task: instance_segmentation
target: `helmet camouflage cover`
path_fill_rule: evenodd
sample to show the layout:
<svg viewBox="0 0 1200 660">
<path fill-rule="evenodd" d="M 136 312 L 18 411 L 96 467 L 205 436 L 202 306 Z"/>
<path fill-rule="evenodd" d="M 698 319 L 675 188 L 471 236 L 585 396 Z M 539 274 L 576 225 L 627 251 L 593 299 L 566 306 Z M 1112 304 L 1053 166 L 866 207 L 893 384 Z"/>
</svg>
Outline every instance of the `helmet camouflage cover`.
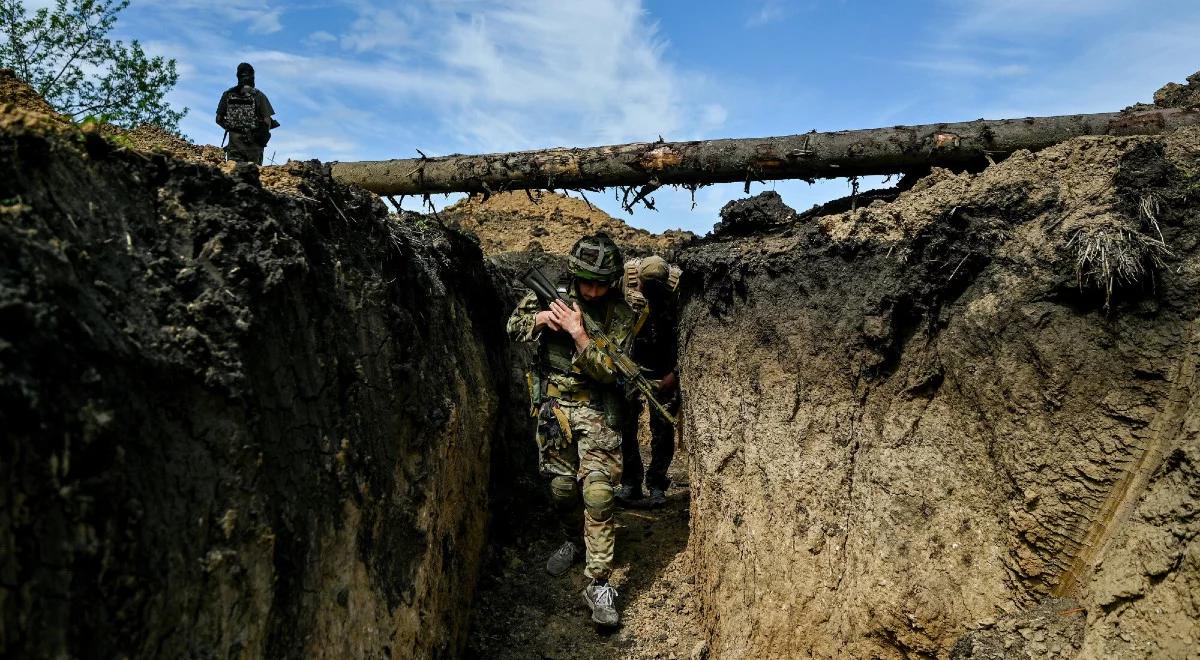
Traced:
<svg viewBox="0 0 1200 660">
<path fill-rule="evenodd" d="M 620 277 L 624 264 L 620 250 L 615 243 L 607 234 L 601 232 L 580 238 L 573 246 L 568 257 L 568 261 L 571 272 L 577 278 L 611 283 Z"/>
</svg>

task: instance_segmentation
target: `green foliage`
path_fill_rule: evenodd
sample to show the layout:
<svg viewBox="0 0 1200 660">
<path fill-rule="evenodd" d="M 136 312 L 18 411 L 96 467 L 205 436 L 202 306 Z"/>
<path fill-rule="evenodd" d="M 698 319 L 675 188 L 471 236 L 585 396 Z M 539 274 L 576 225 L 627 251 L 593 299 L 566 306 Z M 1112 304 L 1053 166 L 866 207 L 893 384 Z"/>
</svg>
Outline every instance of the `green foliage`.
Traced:
<svg viewBox="0 0 1200 660">
<path fill-rule="evenodd" d="M 146 122 L 178 133 L 178 123 L 188 110 L 174 111 L 163 99 L 179 80 L 175 60 L 148 56 L 136 39 L 128 44 L 107 38 L 119 15 L 129 5 L 129 0 L 56 0 L 55 7 L 39 9 L 29 16 L 21 0 L 0 0 L 0 67 L 11 68 L 59 112 L 74 119 L 91 116 L 115 125 L 133 128 Z"/>
</svg>

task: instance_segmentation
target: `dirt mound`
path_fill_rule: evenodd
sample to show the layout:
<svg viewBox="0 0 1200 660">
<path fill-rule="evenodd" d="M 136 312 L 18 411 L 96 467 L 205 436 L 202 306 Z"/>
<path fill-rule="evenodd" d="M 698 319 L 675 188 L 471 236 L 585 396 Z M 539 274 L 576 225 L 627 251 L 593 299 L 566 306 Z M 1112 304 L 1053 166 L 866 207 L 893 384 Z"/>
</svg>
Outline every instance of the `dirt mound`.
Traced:
<svg viewBox="0 0 1200 660">
<path fill-rule="evenodd" d="M 1200 107 L 1200 71 L 1188 77 L 1184 85 L 1172 82 L 1168 83 L 1154 94 L 1154 104 L 1159 107 L 1173 107 L 1177 108 Z"/>
<path fill-rule="evenodd" d="M 145 124 L 132 130 L 105 124 L 98 129 L 101 134 L 113 139 L 114 144 L 146 154 L 161 154 L 176 160 L 219 167 L 228 174 L 234 171 L 235 163 L 227 161 L 223 150 L 217 146 L 196 144 L 154 125 Z M 67 126 L 71 125 L 70 120 L 59 114 L 33 89 L 8 69 L 0 69 L 0 121 L 10 123 L 27 113 L 35 113 L 37 119 L 48 118 Z M 262 166 L 260 183 L 268 189 L 293 195 L 303 195 L 296 170 L 305 166 L 288 162 L 281 166 Z M 32 125 L 37 122 L 26 114 L 23 123 Z M 94 130 L 86 125 L 83 130 Z"/>
<path fill-rule="evenodd" d="M 5 111 L 11 113 L 11 107 L 42 114 L 61 121 L 68 121 L 64 117 L 55 111 L 38 93 L 23 80 L 17 76 L 12 69 L 0 68 L 0 106 L 12 106 Z"/>
<path fill-rule="evenodd" d="M 508 454 L 502 437 L 510 371 L 502 329 L 505 314 L 476 245 L 432 221 L 393 222 L 376 197 L 334 184 L 318 166 L 291 165 L 301 196 L 265 192 L 253 166 L 223 171 L 168 158 L 138 155 L 94 131 L 57 136 L 16 111 L 0 122 L 0 416 L 0 559 L 5 587 L 0 603 L 0 655 L 7 657 L 190 657 L 198 650 L 219 657 L 454 657 L 461 647 L 485 538 L 491 453 Z"/>
<path fill-rule="evenodd" d="M 950 654 L 950 660 L 1006 660 L 1015 658 L 1068 659 L 1077 657 L 1082 645 L 1085 631 L 1086 611 L 1075 601 L 1068 599 L 1050 599 L 1035 608 L 1005 617 L 995 622 L 986 622 L 978 629 L 958 640 Z"/>
<path fill-rule="evenodd" d="M 210 145 L 200 145 L 192 143 L 157 126 L 146 124 L 131 131 L 114 130 L 115 133 L 127 139 L 133 148 L 146 153 L 162 153 L 179 160 L 217 165 L 225 163 L 225 154 L 220 148 Z"/>
<path fill-rule="evenodd" d="M 582 200 L 555 193 L 534 194 L 532 199 L 521 191 L 494 194 L 485 203 L 480 195 L 462 200 L 442 211 L 440 215 L 450 226 L 476 234 L 486 255 L 493 255 L 506 252 L 541 251 L 565 255 L 581 235 L 603 230 L 631 254 L 664 253 L 696 237 L 691 232 L 672 230 L 657 235 L 630 226 Z"/>
</svg>

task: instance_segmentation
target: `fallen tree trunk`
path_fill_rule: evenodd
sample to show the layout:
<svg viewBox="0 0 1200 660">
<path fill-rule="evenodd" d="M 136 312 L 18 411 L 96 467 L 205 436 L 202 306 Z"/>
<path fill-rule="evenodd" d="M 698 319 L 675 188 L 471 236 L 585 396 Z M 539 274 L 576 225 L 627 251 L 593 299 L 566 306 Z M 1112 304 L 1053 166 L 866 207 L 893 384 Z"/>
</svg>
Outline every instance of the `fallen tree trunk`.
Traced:
<svg viewBox="0 0 1200 660">
<path fill-rule="evenodd" d="M 974 121 L 806 134 L 777 137 L 678 142 L 637 143 L 587 148 L 566 148 L 478 155 L 453 155 L 444 157 L 332 163 L 333 177 L 384 196 L 456 192 L 485 193 L 521 189 L 582 189 L 619 186 L 693 185 L 758 180 L 831 178 L 898 173 L 929 166 L 963 168 L 985 164 L 988 157 L 1002 157 L 1020 149 L 1038 150 L 1077 136 L 1151 134 L 1200 123 L 1200 110 L 1159 109 L 1144 111 Z"/>
</svg>

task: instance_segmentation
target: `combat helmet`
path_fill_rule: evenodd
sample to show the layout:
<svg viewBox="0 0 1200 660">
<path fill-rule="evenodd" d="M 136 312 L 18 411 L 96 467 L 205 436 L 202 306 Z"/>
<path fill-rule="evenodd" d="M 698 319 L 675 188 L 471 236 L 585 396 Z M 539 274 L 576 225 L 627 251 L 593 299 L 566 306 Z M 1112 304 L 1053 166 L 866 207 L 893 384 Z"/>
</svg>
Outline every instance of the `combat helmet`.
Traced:
<svg viewBox="0 0 1200 660">
<path fill-rule="evenodd" d="M 618 280 L 623 270 L 623 258 L 619 248 L 611 238 L 603 231 L 579 239 L 572 247 L 568 257 L 569 267 L 574 277 L 611 284 Z"/>
</svg>

